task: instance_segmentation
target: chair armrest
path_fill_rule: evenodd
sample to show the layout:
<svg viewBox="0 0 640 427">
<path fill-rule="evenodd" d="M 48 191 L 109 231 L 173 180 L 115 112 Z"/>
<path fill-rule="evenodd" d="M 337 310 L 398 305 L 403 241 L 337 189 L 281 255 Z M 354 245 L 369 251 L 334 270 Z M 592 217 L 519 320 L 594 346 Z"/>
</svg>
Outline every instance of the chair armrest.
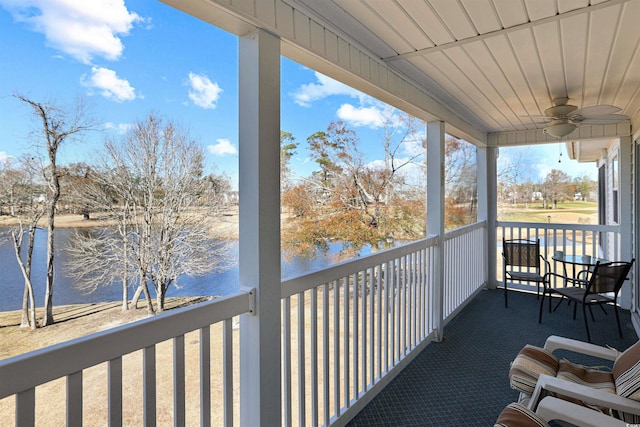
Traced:
<svg viewBox="0 0 640 427">
<path fill-rule="evenodd" d="M 553 420 L 570 422 L 573 425 L 578 425 L 582 427 L 625 427 L 629 425 L 625 422 L 588 408 L 560 399 L 553 397 L 544 397 L 540 403 L 536 412 L 541 417 L 548 422 Z"/>
<path fill-rule="evenodd" d="M 584 284 L 588 284 L 589 282 L 589 274 L 593 273 L 592 272 L 592 270 L 588 268 L 585 269 L 580 271 L 579 271 L 576 276 L 576 279 L 584 283 Z M 583 276 L 585 277 L 581 279 L 581 276 Z"/>
<path fill-rule="evenodd" d="M 535 410 L 540 400 L 542 390 L 544 390 L 564 396 L 577 399 L 584 402 L 595 405 L 637 415 L 640 415 L 640 402 L 626 398 L 621 397 L 616 394 L 602 391 L 591 387 L 546 375 L 540 375 L 533 394 L 529 404 L 530 409 Z"/>
<path fill-rule="evenodd" d="M 556 350 L 561 349 L 572 351 L 578 353 L 596 357 L 603 359 L 615 361 L 620 353 L 614 349 L 572 339 L 552 335 L 548 337 L 545 343 L 544 348 L 552 352 Z"/>
<path fill-rule="evenodd" d="M 548 279 L 549 284 L 552 276 L 559 278 L 563 281 L 566 280 L 566 276 L 562 275 L 564 274 L 555 273 L 557 272 L 548 271 L 545 275 Z"/>
<path fill-rule="evenodd" d="M 542 261 L 544 262 L 545 266 L 545 274 L 551 271 L 551 269 L 550 262 L 541 254 L 539 255 Z"/>
</svg>

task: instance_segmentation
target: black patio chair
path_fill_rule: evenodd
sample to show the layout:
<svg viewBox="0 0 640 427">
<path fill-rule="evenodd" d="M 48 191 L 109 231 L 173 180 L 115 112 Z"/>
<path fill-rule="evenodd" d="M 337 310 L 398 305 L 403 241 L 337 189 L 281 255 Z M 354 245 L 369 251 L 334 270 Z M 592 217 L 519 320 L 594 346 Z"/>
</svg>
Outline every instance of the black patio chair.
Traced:
<svg viewBox="0 0 640 427">
<path fill-rule="evenodd" d="M 540 253 L 540 244 L 539 239 L 533 240 L 527 240 L 519 239 L 507 240 L 503 239 L 503 281 L 505 293 L 505 307 L 508 307 L 507 281 L 532 282 L 537 283 L 537 297 L 539 297 L 540 291 L 540 284 L 544 284 L 548 282 L 548 273 L 550 270 L 550 264 Z M 544 272 L 542 272 L 541 267 L 544 262 Z"/>
<path fill-rule="evenodd" d="M 582 305 L 583 314 L 588 341 L 591 342 L 590 334 L 586 312 L 586 307 L 589 306 L 589 310 L 593 321 L 596 321 L 590 306 L 595 305 L 612 304 L 614 308 L 619 334 L 622 338 L 622 331 L 618 311 L 617 298 L 620 290 L 630 271 L 634 261 L 633 259 L 629 262 L 616 261 L 616 262 L 598 263 L 589 275 L 589 279 L 584 282 L 584 286 L 569 286 L 558 288 L 545 287 L 540 307 L 539 320 L 540 324 L 542 321 L 542 314 L 545 294 L 549 293 L 549 311 L 551 311 L 551 295 L 555 293 L 574 302 L 573 320 L 575 320 L 578 303 Z"/>
</svg>

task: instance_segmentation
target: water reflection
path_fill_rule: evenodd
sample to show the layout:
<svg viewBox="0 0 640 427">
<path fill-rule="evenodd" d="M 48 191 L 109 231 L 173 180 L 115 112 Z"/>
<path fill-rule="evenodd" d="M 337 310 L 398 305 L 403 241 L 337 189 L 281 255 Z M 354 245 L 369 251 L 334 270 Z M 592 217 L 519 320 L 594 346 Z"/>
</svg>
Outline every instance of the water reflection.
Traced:
<svg viewBox="0 0 640 427">
<path fill-rule="evenodd" d="M 54 266 L 55 280 L 53 300 L 55 305 L 120 301 L 122 294 L 121 281 L 109 286 L 100 287 L 89 293 L 80 290 L 71 278 L 66 274 L 64 266 L 67 259 L 66 247 L 74 231 L 73 229 L 57 229 L 55 244 L 56 257 Z M 185 296 L 220 296 L 230 294 L 238 289 L 238 268 L 237 263 L 227 270 L 196 277 L 181 276 L 177 282 L 178 286 L 171 285 L 166 297 Z M 0 246 L 0 258 L 2 265 L 2 275 L 0 281 L 0 311 L 17 310 L 21 308 L 24 285 L 22 274 L 15 258 L 13 244 L 9 241 L 1 241 Z M 340 251 L 342 245 L 335 243 L 329 245 L 329 250 L 326 256 L 322 254 L 314 257 L 302 257 L 298 256 L 288 257 L 281 262 L 282 278 L 285 279 L 325 268 L 335 263 L 333 255 Z M 37 306 L 42 307 L 44 296 L 44 286 L 46 278 L 46 230 L 39 229 L 36 233 L 36 242 L 33 255 L 32 278 Z M 229 248 L 231 259 L 238 259 L 238 246 L 235 241 Z M 358 255 L 363 256 L 371 253 L 371 247 L 365 246 Z"/>
</svg>

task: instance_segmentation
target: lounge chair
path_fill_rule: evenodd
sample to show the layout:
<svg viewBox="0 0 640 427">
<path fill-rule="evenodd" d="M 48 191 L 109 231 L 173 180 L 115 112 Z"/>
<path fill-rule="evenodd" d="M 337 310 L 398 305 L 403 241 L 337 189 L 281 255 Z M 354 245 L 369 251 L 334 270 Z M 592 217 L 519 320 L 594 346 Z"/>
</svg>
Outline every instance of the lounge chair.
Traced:
<svg viewBox="0 0 640 427">
<path fill-rule="evenodd" d="M 521 392 L 519 402 L 534 411 L 545 396 L 555 396 L 597 409 L 607 414 L 630 423 L 638 423 L 640 419 L 640 340 L 621 353 L 614 349 L 571 339 L 554 336 L 549 336 L 543 348 L 528 345 L 523 348 L 511 365 L 509 375 L 511 387 Z M 592 356 L 614 362 L 611 370 L 600 367 L 586 367 L 564 359 L 560 360 L 552 353 L 557 350 L 568 350 L 575 353 Z"/>
<path fill-rule="evenodd" d="M 552 397 L 546 397 L 542 399 L 535 412 L 519 403 L 514 403 L 510 404 L 502 411 L 493 427 L 548 427 L 550 421 L 559 422 L 567 422 L 573 425 L 584 427 L 624 427 L 629 425 L 629 424 L 593 410 L 567 401 Z"/>
</svg>

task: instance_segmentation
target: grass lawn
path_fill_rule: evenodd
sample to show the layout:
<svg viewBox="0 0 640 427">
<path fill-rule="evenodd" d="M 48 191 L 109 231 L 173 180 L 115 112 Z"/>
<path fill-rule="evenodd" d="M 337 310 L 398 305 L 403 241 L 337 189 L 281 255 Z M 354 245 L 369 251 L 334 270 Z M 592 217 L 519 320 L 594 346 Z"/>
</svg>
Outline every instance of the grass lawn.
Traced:
<svg viewBox="0 0 640 427">
<path fill-rule="evenodd" d="M 556 224 L 558 223 L 597 224 L 598 207 L 596 202 L 570 201 L 558 203 L 557 208 L 551 209 L 545 209 L 540 202 L 532 203 L 527 207 L 523 205 L 502 205 L 498 207 L 498 221 L 525 222 L 534 222 L 539 223 L 550 222 Z"/>
</svg>

